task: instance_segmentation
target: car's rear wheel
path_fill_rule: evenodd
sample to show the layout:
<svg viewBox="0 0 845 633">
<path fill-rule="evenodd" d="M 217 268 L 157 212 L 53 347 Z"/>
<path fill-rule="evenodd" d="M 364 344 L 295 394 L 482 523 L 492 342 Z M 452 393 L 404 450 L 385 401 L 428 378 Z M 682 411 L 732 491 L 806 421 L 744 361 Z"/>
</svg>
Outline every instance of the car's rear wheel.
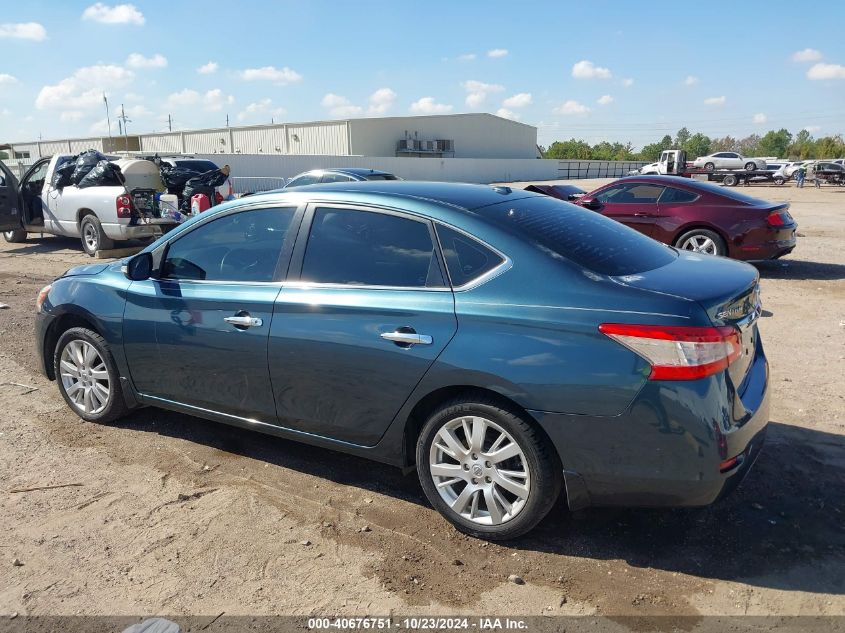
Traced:
<svg viewBox="0 0 845 633">
<path fill-rule="evenodd" d="M 95 332 L 86 328 L 77 327 L 65 331 L 58 340 L 54 356 L 54 369 L 57 383 L 62 396 L 73 411 L 80 417 L 88 421 L 105 423 L 113 421 L 125 415 L 129 410 L 121 389 L 119 375 L 107 342 Z"/>
<path fill-rule="evenodd" d="M 715 232 L 707 229 L 693 229 L 681 235 L 675 242 L 675 247 L 679 249 L 703 254 L 725 256 L 727 253 L 727 247 L 722 237 Z"/>
<path fill-rule="evenodd" d="M 785 183 L 785 179 L 782 177 L 775 177 L 773 180 L 773 182 L 777 185 L 782 185 Z"/>
<path fill-rule="evenodd" d="M 476 537 L 497 540 L 517 537 L 532 529 L 550 510 L 559 496 L 562 483 L 562 469 L 558 456 L 545 435 L 521 415 L 481 396 L 477 398 L 457 400 L 446 404 L 431 415 L 423 428 L 419 438 L 416 455 L 418 474 L 424 491 L 431 504 L 459 530 Z"/>
<path fill-rule="evenodd" d="M 80 224 L 80 229 L 81 239 L 84 251 L 90 256 L 95 256 L 97 251 L 112 249 L 114 246 L 114 241 L 107 237 L 104 232 L 101 224 L 96 215 L 90 214 L 84 217 Z"/>
<path fill-rule="evenodd" d="M 27 231 L 20 229 L 15 229 L 3 232 L 3 236 L 5 240 L 10 243 L 21 243 L 26 241 L 27 237 Z"/>
<path fill-rule="evenodd" d="M 715 170 L 715 164 L 712 162 L 709 162 L 705 163 L 704 168 L 705 170 L 711 172 Z"/>
<path fill-rule="evenodd" d="M 756 168 L 756 164 L 753 162 L 749 162 L 745 164 L 745 167 L 746 171 L 754 171 Z"/>
</svg>

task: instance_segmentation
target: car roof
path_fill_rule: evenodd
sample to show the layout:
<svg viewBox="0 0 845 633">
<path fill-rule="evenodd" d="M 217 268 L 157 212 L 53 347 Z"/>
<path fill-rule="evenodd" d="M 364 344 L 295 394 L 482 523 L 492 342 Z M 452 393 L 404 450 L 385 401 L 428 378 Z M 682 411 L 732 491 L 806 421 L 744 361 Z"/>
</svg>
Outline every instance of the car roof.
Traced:
<svg viewBox="0 0 845 633">
<path fill-rule="evenodd" d="M 314 169 L 303 173 L 314 174 L 318 173 L 322 174 L 327 173 L 340 173 L 365 177 L 369 175 L 393 175 L 389 172 L 375 169 L 365 168 L 336 168 Z"/>
<path fill-rule="evenodd" d="M 454 208 L 470 211 L 497 203 L 532 197 L 546 197 L 539 194 L 503 186 L 492 186 L 462 183 L 407 181 L 361 181 L 338 183 L 326 183 L 301 186 L 289 190 L 279 189 L 250 196 L 247 200 L 254 201 L 263 196 L 290 195 L 314 193 L 349 194 L 353 196 L 350 200 L 364 201 L 368 195 L 383 198 L 410 198 L 444 204 Z M 343 196 L 334 195 L 337 199 Z"/>
</svg>

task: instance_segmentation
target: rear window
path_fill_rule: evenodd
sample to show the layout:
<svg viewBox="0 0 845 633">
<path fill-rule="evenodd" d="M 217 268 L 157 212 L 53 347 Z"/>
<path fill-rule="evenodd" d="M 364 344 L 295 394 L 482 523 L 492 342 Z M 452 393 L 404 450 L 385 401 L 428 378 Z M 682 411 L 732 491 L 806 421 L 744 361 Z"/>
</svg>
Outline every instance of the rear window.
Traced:
<svg viewBox="0 0 845 633">
<path fill-rule="evenodd" d="M 178 167 L 183 168 L 202 173 L 209 171 L 218 169 L 217 165 L 210 161 L 206 160 L 183 160 L 179 159 L 179 160 L 174 161 Z"/>
<path fill-rule="evenodd" d="M 672 249 L 642 234 L 600 214 L 562 201 L 547 197 L 534 197 L 480 208 L 477 212 L 509 233 L 515 234 L 553 257 L 565 258 L 582 267 L 597 273 L 615 276 L 632 274 L 658 268 L 670 263 L 678 256 Z"/>
</svg>

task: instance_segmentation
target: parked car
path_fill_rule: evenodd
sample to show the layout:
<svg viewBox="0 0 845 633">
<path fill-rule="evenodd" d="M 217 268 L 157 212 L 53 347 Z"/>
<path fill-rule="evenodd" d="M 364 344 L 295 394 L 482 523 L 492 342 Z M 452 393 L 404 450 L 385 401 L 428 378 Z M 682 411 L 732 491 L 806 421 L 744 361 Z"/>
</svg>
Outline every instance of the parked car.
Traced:
<svg viewBox="0 0 845 633">
<path fill-rule="evenodd" d="M 338 168 L 336 169 L 321 169 L 313 170 L 300 174 L 293 178 L 283 187 L 284 189 L 321 183 L 344 182 L 364 181 L 373 180 L 383 181 L 388 180 L 401 180 L 392 173 L 372 169 L 358 168 Z"/>
<path fill-rule="evenodd" d="M 744 260 L 762 260 L 780 258 L 795 249 L 797 225 L 789 213 L 789 204 L 768 202 L 707 182 L 670 176 L 633 176 L 618 180 L 584 195 L 574 203 L 598 212 L 657 240 L 680 249 Z"/>
<path fill-rule="evenodd" d="M 358 182 L 330 184 L 253 196 L 218 206 L 184 223 L 129 260 L 74 268 L 38 293 L 36 327 L 37 357 L 73 412 L 90 422 L 109 422 L 142 405 L 156 406 L 415 469 L 428 499 L 456 528 L 478 537 L 503 540 L 529 531 L 551 508 L 565 485 L 568 506 L 609 505 L 697 506 L 709 504 L 739 484 L 760 452 L 768 419 L 768 368 L 756 324 L 760 309 L 757 271 L 748 264 L 671 249 L 603 216 L 550 197 L 508 188 L 444 183 Z"/>
<path fill-rule="evenodd" d="M 523 190 L 542 194 L 566 201 L 573 201 L 586 194 L 585 190 L 573 185 L 553 185 L 533 184 L 525 187 Z"/>
<path fill-rule="evenodd" d="M 716 169 L 745 169 L 746 171 L 761 170 L 766 170 L 766 161 L 759 158 L 747 158 L 736 152 L 719 152 L 710 155 L 696 158 L 693 162 L 694 168 L 702 168 L 708 171 L 712 171 Z"/>
<path fill-rule="evenodd" d="M 122 168 L 126 179 L 126 186 L 94 186 L 81 189 L 72 184 L 56 190 L 51 184 L 55 169 L 73 158 L 70 154 L 60 154 L 35 161 L 19 182 L 1 161 L 0 169 L 5 175 L 6 185 L 0 199 L 0 224 L 5 241 L 16 243 L 26 241 L 28 233 L 61 235 L 80 238 L 85 252 L 93 257 L 97 251 L 113 248 L 116 242 L 159 236 L 177 224 L 173 219 L 152 216 L 139 207 L 152 199 L 155 189 L 149 189 L 151 180 L 158 179 L 158 169 L 147 161 L 131 159 L 118 159 L 114 161 Z M 138 222 L 142 214 L 146 216 L 143 222 Z"/>
<path fill-rule="evenodd" d="M 808 179 L 818 179 L 824 182 L 828 182 L 832 184 L 841 184 L 845 183 L 845 167 L 831 161 L 818 161 L 813 163 L 808 170 Z"/>
</svg>

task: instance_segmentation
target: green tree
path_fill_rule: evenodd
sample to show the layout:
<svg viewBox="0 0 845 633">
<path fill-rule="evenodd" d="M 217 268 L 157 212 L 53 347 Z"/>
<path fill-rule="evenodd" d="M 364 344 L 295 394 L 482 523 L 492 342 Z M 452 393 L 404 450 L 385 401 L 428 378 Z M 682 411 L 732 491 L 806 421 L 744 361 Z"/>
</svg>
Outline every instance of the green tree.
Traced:
<svg viewBox="0 0 845 633">
<path fill-rule="evenodd" d="M 584 141 L 572 138 L 568 141 L 557 141 L 551 144 L 544 154 L 545 158 L 560 159 L 578 159 L 587 160 L 592 158 L 592 149 L 590 145 Z"/>
<path fill-rule="evenodd" d="M 662 151 L 669 149 L 673 147 L 673 141 L 671 135 L 665 135 L 659 142 L 646 145 L 643 147 L 639 154 L 639 159 L 644 161 L 655 162 L 658 160 Z"/>
<path fill-rule="evenodd" d="M 737 143 L 736 151 L 744 155 L 753 157 L 759 153 L 758 151 L 761 138 L 758 134 L 752 134 L 740 140 Z"/>
<path fill-rule="evenodd" d="M 677 148 L 683 148 L 689 140 L 692 135 L 686 127 L 682 127 L 677 133 L 675 138 L 674 145 Z"/>
<path fill-rule="evenodd" d="M 765 134 L 760 141 L 758 147 L 758 153 L 766 156 L 785 157 L 792 140 L 792 136 L 790 132 L 784 128 L 777 131 L 770 131 Z"/>
<path fill-rule="evenodd" d="M 721 138 L 715 138 L 711 140 L 710 152 L 737 151 L 738 141 L 737 139 L 729 135 Z"/>
<path fill-rule="evenodd" d="M 687 153 L 688 157 L 692 158 L 696 158 L 700 156 L 705 156 L 710 153 L 711 139 L 702 133 L 693 134 L 682 147 Z"/>
<path fill-rule="evenodd" d="M 803 160 L 810 158 L 815 156 L 815 142 L 810 132 L 805 129 L 801 129 L 795 136 L 787 151 L 788 157 Z"/>
<path fill-rule="evenodd" d="M 841 135 L 822 137 L 815 142 L 815 158 L 826 158 L 831 159 L 845 156 L 845 142 Z"/>
</svg>

